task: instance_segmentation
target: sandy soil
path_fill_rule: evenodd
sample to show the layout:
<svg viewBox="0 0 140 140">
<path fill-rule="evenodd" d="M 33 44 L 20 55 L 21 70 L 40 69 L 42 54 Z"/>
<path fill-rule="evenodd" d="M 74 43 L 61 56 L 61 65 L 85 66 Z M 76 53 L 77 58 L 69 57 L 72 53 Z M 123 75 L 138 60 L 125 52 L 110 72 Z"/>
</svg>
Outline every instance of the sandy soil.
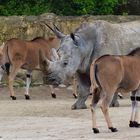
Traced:
<svg viewBox="0 0 140 140">
<path fill-rule="evenodd" d="M 75 101 L 72 95 L 72 91 L 62 88 L 56 90 L 57 99 L 52 99 L 50 93 L 49 88 L 44 86 L 37 87 L 31 88 L 31 101 L 24 100 L 24 88 L 19 88 L 15 90 L 16 92 L 17 100 L 15 101 L 10 100 L 8 88 L 4 87 L 4 88 L 0 87 L 0 140 L 133 140 L 140 140 L 140 129 L 136 128 L 129 128 L 128 125 L 131 111 L 130 106 L 130 101 L 127 99 L 120 100 L 121 107 L 117 108 L 111 108 L 110 113 L 114 126 L 118 128 L 119 131 L 116 133 L 112 133 L 108 130 L 102 114 L 99 108 L 97 108 L 97 123 L 100 130 L 100 134 L 93 134 L 91 128 L 91 113 L 89 107 L 91 97 L 87 100 L 88 109 L 84 110 L 71 110 L 71 106 Z"/>
</svg>

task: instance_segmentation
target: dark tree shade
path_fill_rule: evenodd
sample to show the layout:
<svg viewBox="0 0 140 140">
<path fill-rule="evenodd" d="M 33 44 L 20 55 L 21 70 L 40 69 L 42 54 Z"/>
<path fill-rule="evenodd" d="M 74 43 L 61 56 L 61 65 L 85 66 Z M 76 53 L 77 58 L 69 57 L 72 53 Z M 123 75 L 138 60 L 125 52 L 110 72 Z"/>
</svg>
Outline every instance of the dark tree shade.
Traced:
<svg viewBox="0 0 140 140">
<path fill-rule="evenodd" d="M 128 14 L 133 15 L 140 15 L 140 0 L 128 0 Z"/>
</svg>

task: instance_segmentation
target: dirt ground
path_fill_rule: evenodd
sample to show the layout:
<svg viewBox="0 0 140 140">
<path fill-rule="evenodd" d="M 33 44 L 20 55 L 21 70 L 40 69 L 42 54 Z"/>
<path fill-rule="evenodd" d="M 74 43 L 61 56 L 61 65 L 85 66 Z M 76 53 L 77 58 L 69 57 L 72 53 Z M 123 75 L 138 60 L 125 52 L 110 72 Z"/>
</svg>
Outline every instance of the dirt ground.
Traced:
<svg viewBox="0 0 140 140">
<path fill-rule="evenodd" d="M 108 130 L 102 114 L 100 108 L 97 108 L 97 123 L 100 130 L 100 134 L 93 134 L 91 128 L 91 113 L 89 107 L 91 97 L 89 97 L 87 103 L 89 109 L 83 110 L 71 110 L 71 105 L 76 101 L 72 95 L 72 91 L 65 88 L 56 89 L 57 98 L 52 100 L 49 88 L 46 86 L 42 86 L 36 87 L 30 89 L 31 97 L 32 98 L 30 101 L 24 100 L 24 88 L 16 88 L 16 94 L 17 100 L 15 101 L 10 100 L 9 96 L 9 92 L 7 87 L 0 87 L 0 140 L 133 140 L 140 140 L 140 128 L 129 128 L 128 125 L 131 111 L 130 106 L 130 101 L 127 99 L 119 100 L 120 104 L 119 108 L 110 108 L 110 114 L 115 127 L 117 127 L 119 131 L 116 133 L 112 133 Z"/>
</svg>

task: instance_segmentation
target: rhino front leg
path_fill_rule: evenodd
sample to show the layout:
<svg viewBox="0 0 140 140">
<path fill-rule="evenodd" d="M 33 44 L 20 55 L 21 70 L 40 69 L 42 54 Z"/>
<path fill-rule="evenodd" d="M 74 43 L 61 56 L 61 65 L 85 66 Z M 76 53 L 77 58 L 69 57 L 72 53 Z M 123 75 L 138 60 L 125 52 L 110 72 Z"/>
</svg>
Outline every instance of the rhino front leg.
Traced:
<svg viewBox="0 0 140 140">
<path fill-rule="evenodd" d="M 75 103 L 72 105 L 72 109 L 86 109 L 87 107 L 85 103 L 86 99 L 87 100 L 90 90 L 90 83 L 89 76 L 88 76 L 84 74 L 80 75 L 79 73 L 78 80 L 78 91 L 79 95 L 78 93 L 78 98 L 76 102 L 77 103 Z"/>
</svg>

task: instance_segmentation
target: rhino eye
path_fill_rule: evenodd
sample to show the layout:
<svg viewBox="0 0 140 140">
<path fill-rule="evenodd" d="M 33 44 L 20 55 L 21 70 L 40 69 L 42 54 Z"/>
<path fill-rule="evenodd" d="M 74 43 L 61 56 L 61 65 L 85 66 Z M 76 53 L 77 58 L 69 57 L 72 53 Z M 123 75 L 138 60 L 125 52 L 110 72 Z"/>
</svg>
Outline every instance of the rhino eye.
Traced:
<svg viewBox="0 0 140 140">
<path fill-rule="evenodd" d="M 57 52 L 59 52 L 60 48 L 59 49 L 58 47 Z"/>
<path fill-rule="evenodd" d="M 68 61 L 64 61 L 63 65 L 64 65 L 65 68 L 68 64 Z"/>
</svg>

